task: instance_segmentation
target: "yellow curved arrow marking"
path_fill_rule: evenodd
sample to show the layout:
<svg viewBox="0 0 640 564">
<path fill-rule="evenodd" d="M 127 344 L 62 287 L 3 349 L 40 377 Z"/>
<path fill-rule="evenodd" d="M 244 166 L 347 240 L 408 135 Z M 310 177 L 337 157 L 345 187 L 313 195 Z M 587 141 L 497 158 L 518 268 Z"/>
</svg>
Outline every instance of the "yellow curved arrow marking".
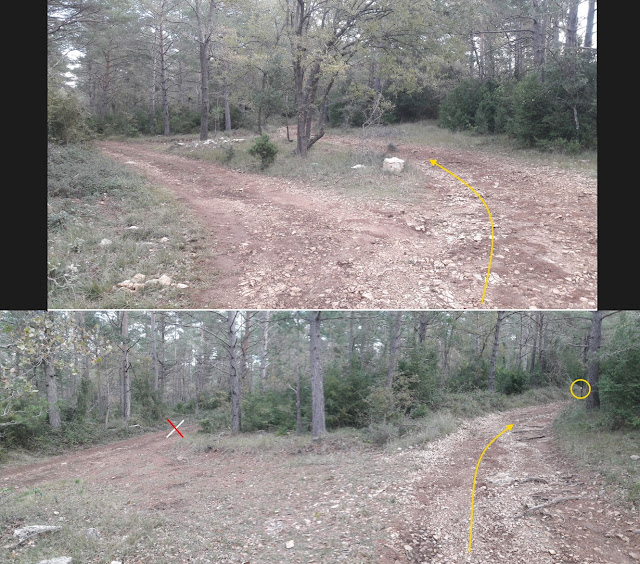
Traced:
<svg viewBox="0 0 640 564">
<path fill-rule="evenodd" d="M 473 514 L 474 500 L 476 480 L 477 475 L 479 466 L 483 456 L 492 443 L 498 439 L 502 434 L 509 430 L 510 431 L 513 427 L 513 425 L 507 425 L 505 429 L 500 433 L 494 437 L 490 443 L 486 446 L 478 460 L 475 471 L 474 476 L 472 492 L 471 503 L 471 515 L 470 522 L 469 543 L 468 552 L 471 552 L 472 531 L 473 519 Z"/>
<path fill-rule="evenodd" d="M 484 301 L 485 295 L 489 278 L 490 269 L 493 255 L 494 241 L 494 226 L 491 214 L 489 209 L 486 203 L 479 193 L 473 189 L 470 185 L 453 173 L 440 165 L 434 158 L 430 161 L 433 166 L 437 166 L 436 165 L 453 176 L 472 190 L 475 195 L 481 200 L 485 207 L 488 213 L 490 221 L 491 227 L 491 246 L 489 263 L 482 296 L 481 303 L 485 302 Z"/>
</svg>

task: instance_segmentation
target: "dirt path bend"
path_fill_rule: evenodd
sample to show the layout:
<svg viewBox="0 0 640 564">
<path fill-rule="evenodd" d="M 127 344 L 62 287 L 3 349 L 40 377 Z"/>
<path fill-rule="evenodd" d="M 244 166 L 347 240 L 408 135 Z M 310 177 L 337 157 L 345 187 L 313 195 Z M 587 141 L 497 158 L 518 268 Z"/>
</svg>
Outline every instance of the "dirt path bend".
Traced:
<svg viewBox="0 0 640 564">
<path fill-rule="evenodd" d="M 560 454 L 553 442 L 552 423 L 561 406 L 555 405 L 526 408 L 480 418 L 465 424 L 461 430 L 416 452 L 402 454 L 409 466 L 419 460 L 420 468 L 406 486 L 405 522 L 394 531 L 395 542 L 386 545 L 385 562 L 472 562 L 478 564 L 533 564 L 597 563 L 618 564 L 640 562 L 639 510 L 623 510 L 609 503 L 600 474 L 580 471 Z M 477 477 L 472 536 L 472 551 L 468 553 L 471 493 L 475 466 L 482 451 L 497 434 L 510 424 L 514 425 L 513 429 L 499 437 L 488 449 L 481 461 Z M 538 510 L 526 511 L 550 503 Z"/>
<path fill-rule="evenodd" d="M 24 515 L 16 510 L 9 525 L 0 523 L 0 534 L 10 538 L 15 525 L 56 523 L 58 513 L 72 530 L 89 526 L 100 527 L 103 542 L 115 542 L 127 533 L 126 524 L 115 526 L 119 519 L 162 520 L 126 549 L 127 564 L 153 564 L 171 561 L 225 564 L 333 564 L 454 563 L 497 564 L 636 563 L 640 558 L 640 535 L 638 511 L 616 507 L 597 473 L 579 471 L 556 452 L 551 425 L 562 404 L 518 409 L 475 419 L 445 438 L 426 445 L 386 452 L 353 443 L 340 434 L 312 444 L 289 437 L 274 447 L 274 437 L 255 435 L 248 444 L 212 435 L 196 438 L 194 426 L 182 428 L 185 438 L 157 433 L 50 458 L 40 463 L 0 469 L 2 504 L 27 495 L 37 486 L 49 496 L 46 508 L 35 507 L 33 515 Z M 474 510 L 472 553 L 468 552 L 471 489 L 476 462 L 484 447 L 509 423 L 515 426 L 495 441 L 483 457 L 478 474 Z M 563 501 L 521 517 L 524 510 L 564 497 Z M 84 563 L 105 562 L 89 548 Z M 33 562 L 27 546 L 20 554 L 20 562 Z"/>
<path fill-rule="evenodd" d="M 456 309 L 471 308 L 526 309 L 531 307 L 555 309 L 592 309 L 596 307 L 596 178 L 579 173 L 523 164 L 505 156 L 411 145 L 401 146 L 398 154 L 423 173 L 425 190 L 419 201 L 409 205 L 390 198 L 349 198 L 325 188 L 294 181 L 234 171 L 212 163 L 197 161 L 158 150 L 158 143 L 100 142 L 104 154 L 139 169 L 154 183 L 172 191 L 211 227 L 206 235 L 217 256 L 213 264 L 202 264 L 203 271 L 211 273 L 211 286 L 194 290 L 191 299 L 196 308 L 297 309 Z M 490 206 L 495 226 L 495 245 L 490 279 L 483 304 L 481 300 L 490 251 L 490 227 L 486 211 L 476 195 L 441 169 L 427 164 L 434 157 L 480 192 Z M 327 135 L 327 142 L 349 144 L 354 140 Z"/>
</svg>

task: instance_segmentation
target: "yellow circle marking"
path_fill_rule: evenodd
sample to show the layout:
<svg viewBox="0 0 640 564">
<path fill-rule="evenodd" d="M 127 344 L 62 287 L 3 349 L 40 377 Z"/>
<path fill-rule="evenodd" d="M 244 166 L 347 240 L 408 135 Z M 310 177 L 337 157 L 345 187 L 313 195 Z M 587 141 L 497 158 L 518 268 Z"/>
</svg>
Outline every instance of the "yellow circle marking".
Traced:
<svg viewBox="0 0 640 564">
<path fill-rule="evenodd" d="M 591 391 L 591 387 L 588 381 L 583 379 L 577 379 L 572 382 L 572 383 L 570 387 L 570 390 L 573 397 L 577 399 L 584 399 L 588 397 L 590 395 Z M 581 397 L 577 396 L 573 393 L 573 385 L 577 383 L 578 382 L 584 382 L 586 383 L 588 387 L 588 391 L 586 395 Z"/>
</svg>

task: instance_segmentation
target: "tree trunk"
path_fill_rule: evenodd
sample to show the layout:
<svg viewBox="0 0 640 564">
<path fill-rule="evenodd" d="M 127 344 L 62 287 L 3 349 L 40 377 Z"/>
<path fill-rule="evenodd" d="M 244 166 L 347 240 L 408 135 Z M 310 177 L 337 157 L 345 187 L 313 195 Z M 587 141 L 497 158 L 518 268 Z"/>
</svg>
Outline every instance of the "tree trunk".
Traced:
<svg viewBox="0 0 640 564">
<path fill-rule="evenodd" d="M 323 374 L 321 366 L 320 350 L 321 342 L 320 333 L 321 311 L 312 311 L 310 315 L 310 361 L 312 392 L 312 438 L 317 439 L 326 433 L 325 416 L 325 406 L 323 380 Z"/>
<path fill-rule="evenodd" d="M 208 42 L 206 43 L 201 43 L 199 47 L 200 51 L 201 83 L 201 112 L 200 135 L 200 140 L 208 140 L 209 118 L 210 105 L 209 100 L 209 63 L 207 54 Z"/>
<path fill-rule="evenodd" d="M 567 18 L 566 41 L 565 45 L 570 51 L 578 47 L 578 9 L 580 0 L 570 0 L 569 10 Z"/>
<path fill-rule="evenodd" d="M 599 409 L 600 405 L 599 390 L 599 360 L 598 355 L 601 344 L 601 333 L 603 312 L 598 310 L 592 313 L 592 321 L 591 330 L 588 341 L 588 366 L 587 379 L 591 387 L 591 392 L 587 399 L 586 409 Z"/>
<path fill-rule="evenodd" d="M 201 0 L 196 0 L 194 10 L 197 18 L 198 32 L 199 54 L 201 81 L 201 111 L 200 140 L 208 140 L 210 102 L 209 104 L 209 57 L 208 52 L 212 34 L 212 28 L 213 16 L 215 9 L 215 4 L 214 0 L 209 0 L 207 16 L 202 15 L 200 8 L 201 4 Z"/>
<path fill-rule="evenodd" d="M 164 39 L 164 28 L 163 24 L 164 12 L 161 16 L 159 31 L 160 64 L 160 79 L 162 95 L 163 113 L 163 135 L 168 136 L 170 133 L 169 106 L 168 86 L 167 77 L 167 66 Z"/>
<path fill-rule="evenodd" d="M 237 363 L 237 343 L 236 318 L 239 312 L 230 310 L 227 312 L 228 330 L 228 345 L 230 360 L 230 378 L 231 392 L 232 414 L 232 431 L 234 434 L 240 432 L 241 428 L 241 395 L 240 376 Z"/>
<path fill-rule="evenodd" d="M 354 351 L 355 347 L 354 334 L 354 311 L 350 310 L 349 314 L 348 353 L 348 361 L 349 369 L 353 371 L 354 365 Z"/>
<path fill-rule="evenodd" d="M 269 363 L 268 352 L 269 333 L 270 317 L 271 313 L 269 310 L 265 310 L 263 316 L 264 314 L 264 324 L 262 345 L 260 363 L 260 382 L 261 388 L 267 376 L 267 368 Z"/>
<path fill-rule="evenodd" d="M 302 427 L 301 404 L 301 369 L 299 365 L 296 368 L 296 432 L 298 436 L 302 436 Z"/>
<path fill-rule="evenodd" d="M 593 29 L 594 24 L 595 4 L 595 0 L 589 0 L 588 9 L 586 28 L 584 43 L 584 47 L 590 48 L 592 47 Z"/>
<path fill-rule="evenodd" d="M 396 371 L 401 328 L 402 311 L 396 311 L 394 319 L 394 323 L 391 330 L 391 334 L 388 370 L 387 372 L 386 387 L 391 388 L 393 384 L 393 379 Z"/>
<path fill-rule="evenodd" d="M 159 387 L 160 369 L 157 352 L 156 318 L 156 313 L 152 311 L 151 314 L 151 343 L 152 349 L 151 353 L 154 378 L 153 383 L 153 389 L 154 393 L 157 393 Z"/>
<path fill-rule="evenodd" d="M 533 337 L 533 341 L 530 361 L 530 365 L 529 370 L 530 374 L 534 373 L 536 363 L 536 359 L 537 349 L 536 351 L 537 343 L 537 327 L 539 323 L 538 320 L 539 313 L 536 313 L 536 318 L 534 322 L 533 333 L 534 333 Z"/>
<path fill-rule="evenodd" d="M 498 311 L 497 321 L 495 330 L 494 341 L 491 358 L 490 364 L 489 385 L 489 389 L 491 392 L 495 392 L 495 372 L 497 356 L 499 345 L 499 336 L 501 325 L 505 315 L 505 311 Z"/>
<path fill-rule="evenodd" d="M 131 412 L 131 387 L 129 367 L 130 368 L 128 355 L 129 353 L 128 330 L 128 312 L 123 310 L 122 325 L 122 351 L 123 355 L 122 360 L 122 371 L 123 377 L 122 381 L 123 391 L 123 402 L 122 413 L 126 424 L 128 424 Z"/>
<path fill-rule="evenodd" d="M 224 101 L 225 123 L 225 132 L 230 133 L 231 131 L 231 118 L 230 114 L 229 91 L 228 84 L 225 76 L 223 76 L 223 93 Z"/>
<path fill-rule="evenodd" d="M 55 360 L 54 347 L 50 333 L 50 328 L 45 326 L 45 331 L 46 339 L 49 344 L 49 351 L 47 355 L 43 360 L 46 386 L 49 424 L 52 429 L 59 429 L 61 426 L 61 418 L 58 403 L 57 384 L 55 370 Z M 52 326 L 54 321 L 54 314 L 49 311 L 46 315 Z"/>
</svg>

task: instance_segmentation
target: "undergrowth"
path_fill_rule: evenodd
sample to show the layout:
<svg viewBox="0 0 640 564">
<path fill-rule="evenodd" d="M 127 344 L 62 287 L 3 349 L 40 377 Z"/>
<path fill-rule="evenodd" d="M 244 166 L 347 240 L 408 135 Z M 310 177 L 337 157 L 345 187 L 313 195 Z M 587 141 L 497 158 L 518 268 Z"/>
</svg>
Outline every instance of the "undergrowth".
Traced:
<svg viewBox="0 0 640 564">
<path fill-rule="evenodd" d="M 143 178 L 100 154 L 98 150 L 87 145 L 70 145 L 62 147 L 50 145 L 48 159 L 48 263 L 49 307 L 71 309 L 189 307 L 188 290 L 157 284 L 132 291 L 118 288 L 117 284 L 139 273 L 150 279 L 166 274 L 177 283 L 188 283 L 189 287 L 197 286 L 199 279 L 195 258 L 203 259 L 212 251 L 201 243 L 203 227 L 172 195 L 148 184 Z"/>
<path fill-rule="evenodd" d="M 554 432 L 559 446 L 564 453 L 574 460 L 581 467 L 599 472 L 608 484 L 617 489 L 622 499 L 640 506 L 640 459 L 631 459 L 631 456 L 640 456 L 640 431 L 631 429 L 611 430 L 607 414 L 600 411 L 587 411 L 583 405 L 572 404 L 564 409 L 554 421 Z"/>
</svg>

